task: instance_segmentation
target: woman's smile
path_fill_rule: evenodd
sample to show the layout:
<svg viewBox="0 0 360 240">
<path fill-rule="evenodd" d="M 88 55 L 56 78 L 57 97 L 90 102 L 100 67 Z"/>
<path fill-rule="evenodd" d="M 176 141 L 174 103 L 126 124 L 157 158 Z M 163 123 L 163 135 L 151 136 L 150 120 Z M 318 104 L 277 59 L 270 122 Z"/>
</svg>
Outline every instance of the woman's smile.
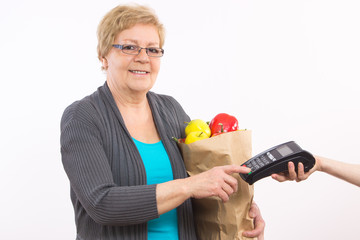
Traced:
<svg viewBox="0 0 360 240">
<path fill-rule="evenodd" d="M 151 73 L 149 71 L 137 70 L 130 70 L 128 71 L 136 75 L 146 75 Z"/>
</svg>

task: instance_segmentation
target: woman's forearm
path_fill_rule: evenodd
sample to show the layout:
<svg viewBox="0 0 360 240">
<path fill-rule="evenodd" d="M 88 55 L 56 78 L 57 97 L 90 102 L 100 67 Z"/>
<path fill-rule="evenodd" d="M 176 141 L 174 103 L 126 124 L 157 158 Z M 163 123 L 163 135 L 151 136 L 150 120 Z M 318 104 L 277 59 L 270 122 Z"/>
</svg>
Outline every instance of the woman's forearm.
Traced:
<svg viewBox="0 0 360 240">
<path fill-rule="evenodd" d="M 360 187 L 360 165 L 358 164 L 353 164 L 337 161 L 330 159 L 322 157 L 319 157 L 321 162 L 321 166 L 320 166 L 319 170 L 346 181 L 350 183 L 354 184 Z"/>
<path fill-rule="evenodd" d="M 156 197 L 158 210 L 158 214 L 164 213 L 179 206 L 186 200 L 191 197 L 198 198 L 198 199 L 215 196 L 225 202 L 229 200 L 230 195 L 237 191 L 238 185 L 237 179 L 230 175 L 234 173 L 248 173 L 252 169 L 236 165 L 227 165 L 225 166 L 221 166 L 215 167 L 207 171 L 192 176 L 187 178 L 175 180 L 163 183 L 157 185 L 156 192 Z"/>
<path fill-rule="evenodd" d="M 159 184 L 157 184 L 156 191 L 156 197 L 158 210 L 158 214 L 160 215 L 169 211 L 179 206 L 180 205 L 190 197 L 189 193 L 187 191 L 186 187 L 184 183 L 187 180 L 183 179 L 177 179 L 175 180 Z"/>
</svg>

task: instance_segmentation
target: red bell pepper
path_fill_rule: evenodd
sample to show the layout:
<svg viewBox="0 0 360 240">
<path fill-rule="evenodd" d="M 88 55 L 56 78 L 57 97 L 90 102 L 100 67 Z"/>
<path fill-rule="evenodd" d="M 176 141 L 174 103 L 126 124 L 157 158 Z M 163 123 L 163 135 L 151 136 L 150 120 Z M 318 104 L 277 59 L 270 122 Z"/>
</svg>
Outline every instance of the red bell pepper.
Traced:
<svg viewBox="0 0 360 240">
<path fill-rule="evenodd" d="M 220 113 L 213 118 L 210 123 L 209 126 L 210 127 L 212 136 L 214 136 L 218 135 L 222 133 L 234 131 L 238 130 L 239 126 L 238 125 L 238 121 L 235 117 L 225 113 Z"/>
</svg>

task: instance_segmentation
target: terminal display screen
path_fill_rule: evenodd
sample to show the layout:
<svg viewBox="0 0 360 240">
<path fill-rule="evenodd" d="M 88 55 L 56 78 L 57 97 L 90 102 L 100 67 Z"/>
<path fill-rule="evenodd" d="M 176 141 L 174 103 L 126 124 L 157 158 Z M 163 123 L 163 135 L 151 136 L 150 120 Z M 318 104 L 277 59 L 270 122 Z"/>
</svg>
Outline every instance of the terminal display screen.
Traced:
<svg viewBox="0 0 360 240">
<path fill-rule="evenodd" d="M 277 147 L 277 151 L 283 156 L 281 157 L 284 157 L 294 152 L 286 145 L 285 145 L 283 146 L 282 146 L 278 148 Z"/>
</svg>

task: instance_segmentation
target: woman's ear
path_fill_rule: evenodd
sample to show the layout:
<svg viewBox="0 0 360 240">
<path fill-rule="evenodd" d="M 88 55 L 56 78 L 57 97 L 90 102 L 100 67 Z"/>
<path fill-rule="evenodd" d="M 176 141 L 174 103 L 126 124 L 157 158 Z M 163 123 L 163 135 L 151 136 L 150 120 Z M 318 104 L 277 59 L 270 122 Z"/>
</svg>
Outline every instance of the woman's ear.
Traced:
<svg viewBox="0 0 360 240">
<path fill-rule="evenodd" d="M 101 60 L 102 64 L 102 68 L 103 70 L 107 70 L 108 68 L 108 62 L 106 58 L 104 57 L 103 56 Z"/>
</svg>

